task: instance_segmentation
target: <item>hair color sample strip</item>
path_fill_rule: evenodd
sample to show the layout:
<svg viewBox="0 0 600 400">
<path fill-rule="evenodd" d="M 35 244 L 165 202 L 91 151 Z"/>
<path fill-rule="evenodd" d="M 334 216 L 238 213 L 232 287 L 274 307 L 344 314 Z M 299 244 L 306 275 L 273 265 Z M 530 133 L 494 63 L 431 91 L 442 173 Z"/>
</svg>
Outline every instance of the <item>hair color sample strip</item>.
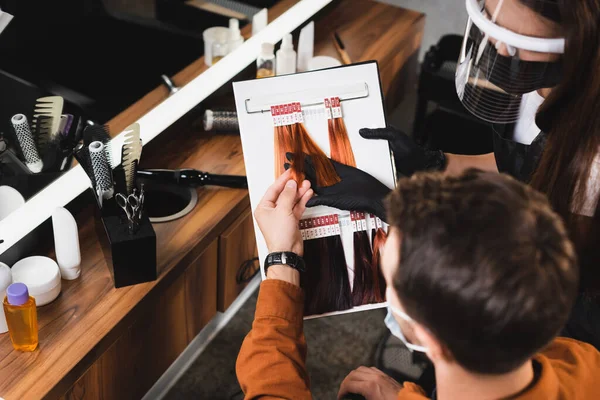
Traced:
<svg viewBox="0 0 600 400">
<path fill-rule="evenodd" d="M 341 114 L 341 106 L 339 98 L 333 98 L 324 100 L 325 107 L 330 109 L 326 113 L 328 120 L 330 151 L 331 158 L 336 161 L 346 165 L 356 167 L 356 163 L 353 151 L 349 139 L 346 127 Z"/>
<path fill-rule="evenodd" d="M 304 159 L 305 155 L 310 155 L 312 159 L 316 174 L 316 178 L 318 186 L 330 186 L 339 182 L 340 179 L 332 164 L 325 154 L 316 144 L 311 138 L 303 124 L 302 111 L 299 102 L 290 104 L 272 107 L 271 111 L 275 128 L 274 148 L 275 158 L 275 164 L 274 168 L 276 177 L 280 176 L 284 171 L 284 163 L 290 163 L 293 177 L 300 186 L 305 177 L 304 172 Z M 286 153 L 293 153 L 293 160 L 289 162 L 286 157 Z"/>
<path fill-rule="evenodd" d="M 374 291 L 378 298 L 379 301 L 384 301 L 385 297 L 386 284 L 383 275 L 381 271 L 380 261 L 381 257 L 381 251 L 387 239 L 387 234 L 382 228 L 378 228 L 373 237 L 373 247 L 371 269 L 372 276 L 374 277 Z"/>
<path fill-rule="evenodd" d="M 371 265 L 373 255 L 371 249 L 368 236 L 366 231 L 358 231 L 354 233 L 354 276 L 352 294 L 353 305 L 358 306 L 371 303 L 376 302 L 376 298 L 374 290 L 374 282 Z"/>
<path fill-rule="evenodd" d="M 352 297 L 345 258 L 340 235 L 336 235 L 323 238 L 309 240 L 304 242 L 304 257 L 307 270 L 303 275 L 302 287 L 305 291 L 305 315 L 313 315 L 345 310 L 352 308 Z"/>
</svg>

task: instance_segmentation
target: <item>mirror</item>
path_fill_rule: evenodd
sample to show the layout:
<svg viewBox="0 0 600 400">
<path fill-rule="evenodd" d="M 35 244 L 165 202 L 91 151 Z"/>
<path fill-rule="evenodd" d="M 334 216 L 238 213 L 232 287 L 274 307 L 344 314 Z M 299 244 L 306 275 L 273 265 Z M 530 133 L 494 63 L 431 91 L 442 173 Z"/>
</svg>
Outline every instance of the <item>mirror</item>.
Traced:
<svg viewBox="0 0 600 400">
<path fill-rule="evenodd" d="M 150 0 L 127 1 L 119 0 L 64 0 L 57 2 L 38 0 L 0 0 L 0 8 L 4 14 L 14 16 L 0 35 L 0 146 L 0 186 L 9 186 L 18 190 L 26 201 L 76 164 L 73 160 L 72 150 L 81 140 L 83 130 L 91 120 L 97 124 L 106 124 L 161 84 L 161 75 L 172 76 L 203 56 L 204 48 L 202 34 L 205 29 L 214 26 L 227 26 L 231 15 L 239 18 L 241 28 L 248 23 L 249 19 L 263 7 L 267 7 L 276 1 L 250 1 L 234 12 L 224 7 L 212 8 L 189 2 Z M 60 132 L 52 132 L 51 141 L 34 130 L 36 99 L 49 96 L 61 96 L 64 104 L 57 112 L 62 125 Z M 24 152 L 24 138 L 18 136 L 12 118 L 16 115 L 21 116 L 24 131 L 30 130 L 35 143 Z M 34 169 L 29 168 L 36 158 Z"/>
<path fill-rule="evenodd" d="M 63 96 L 65 104 L 81 110 L 82 130 L 88 120 L 107 123 L 113 137 L 110 143 L 115 165 L 120 164 L 121 150 L 124 140 L 123 126 L 119 126 L 118 116 L 108 120 L 137 97 L 141 97 L 147 92 L 133 84 L 133 77 L 147 66 L 141 64 L 137 69 L 127 65 L 125 69 L 130 71 L 130 81 L 121 77 L 122 70 L 118 68 L 124 64 L 134 64 L 139 61 L 122 53 L 120 58 L 106 60 L 103 52 L 94 52 L 94 57 L 86 55 L 85 64 L 70 55 L 64 57 L 76 66 L 64 66 L 64 70 L 68 70 L 77 75 L 79 87 L 74 84 L 74 78 L 52 63 L 39 61 L 56 59 L 56 55 L 44 50 L 37 53 L 28 48 L 15 47 L 13 41 L 6 46 L 4 39 L 19 16 L 15 14 L 15 18 L 0 37 L 0 68 L 6 73 L 21 79 L 27 87 L 43 87 L 47 94 Z M 304 0 L 300 1 L 282 0 L 287 10 L 265 28 L 243 43 L 212 67 L 207 69 L 173 94 L 163 96 L 152 109 L 145 114 L 131 107 L 127 113 L 140 113 L 140 118 L 127 124 L 135 122 L 139 123 L 142 143 L 147 144 L 169 126 L 255 61 L 263 42 L 278 43 L 285 34 L 294 30 L 332 1 L 330 0 Z M 31 193 L 25 204 L 17 208 L 0 221 L 0 255 L 48 218 L 55 207 L 64 206 L 90 187 L 90 180 L 81 167 L 74 162 L 71 167 L 59 172 L 52 182 L 36 193 Z M 22 76 L 36 77 L 33 71 L 47 78 L 51 71 L 63 79 L 57 83 L 42 79 L 35 85 L 17 75 L 21 61 L 15 59 L 21 56 L 35 64 L 23 65 Z M 31 10 L 34 4 L 58 3 L 39 0 L 0 0 L 0 7 L 8 12 L 7 2 L 18 8 L 27 3 Z M 82 9 L 81 3 L 103 3 L 99 0 L 70 0 L 65 2 L 78 10 Z M 94 80 L 109 81 L 114 78 L 120 84 L 109 82 L 106 87 L 86 81 Z M 87 95 L 81 98 L 81 92 L 72 93 L 77 89 L 81 91 L 85 84 L 89 84 Z M 73 43 L 83 46 L 79 38 L 73 38 Z M 155 80 L 147 84 L 151 89 L 157 85 Z M 38 19 L 43 12 L 36 8 L 35 13 Z M 200 46 L 193 48 L 197 59 Z M 107 70 L 97 68 L 94 63 L 105 66 Z M 50 5 L 44 5 L 44 11 L 50 12 Z M 42 54 L 46 57 L 35 58 L 34 54 Z M 44 36 L 42 30 L 36 40 Z M 47 46 L 55 50 L 61 46 Z M 130 50 L 139 45 L 130 44 Z M 74 51 L 78 47 L 71 45 L 70 49 Z M 185 65 L 171 67 L 182 69 Z M 62 21 L 67 25 L 71 26 L 69 21 Z M 146 79 L 155 79 L 152 74 Z M 89 53 L 91 47 L 84 47 Z M 92 86 L 99 92 L 92 92 Z M 114 60 L 127 60 L 120 63 Z M 56 29 L 63 31 L 63 27 Z"/>
</svg>

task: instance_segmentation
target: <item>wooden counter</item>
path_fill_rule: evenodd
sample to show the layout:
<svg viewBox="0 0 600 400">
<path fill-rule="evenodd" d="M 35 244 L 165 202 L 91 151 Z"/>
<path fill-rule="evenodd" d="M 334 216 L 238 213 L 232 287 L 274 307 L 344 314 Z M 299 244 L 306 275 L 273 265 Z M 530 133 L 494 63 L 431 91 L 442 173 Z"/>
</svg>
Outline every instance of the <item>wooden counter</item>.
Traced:
<svg viewBox="0 0 600 400">
<path fill-rule="evenodd" d="M 155 224 L 159 277 L 157 281 L 119 289 L 114 288 L 94 228 L 93 207 L 89 206 L 77 215 L 82 252 L 81 277 L 73 281 L 63 281 L 62 293 L 56 301 L 39 309 L 40 348 L 32 354 L 13 351 L 8 335 L 0 335 L 0 396 L 8 400 L 47 398 L 84 399 L 139 399 L 218 311 L 226 309 L 240 289 L 235 283 L 234 271 L 242 260 L 252 257 L 255 251 L 247 191 L 217 188 L 198 189 L 199 201 L 195 209 L 185 217 L 169 223 Z M 364 0 L 345 0 L 332 6 L 317 18 L 315 53 L 337 56 L 330 38 L 332 30 L 338 30 L 353 61 L 378 60 L 387 104 L 391 107 L 397 103 L 402 91 L 401 83 L 413 84 L 415 76 L 406 76 L 406 71 L 414 71 L 424 23 L 422 14 Z M 209 135 L 189 124 L 165 135 L 161 135 L 144 147 L 143 162 L 147 167 L 179 168 L 187 167 L 225 174 L 245 174 L 239 137 L 235 135 Z M 157 88 L 110 122 L 113 132 L 119 132 L 165 98 L 167 89 Z M 183 85 L 205 69 L 201 58 L 173 78 L 176 84 Z M 271 18 L 280 14 L 296 1 L 284 0 L 271 11 Z"/>
</svg>

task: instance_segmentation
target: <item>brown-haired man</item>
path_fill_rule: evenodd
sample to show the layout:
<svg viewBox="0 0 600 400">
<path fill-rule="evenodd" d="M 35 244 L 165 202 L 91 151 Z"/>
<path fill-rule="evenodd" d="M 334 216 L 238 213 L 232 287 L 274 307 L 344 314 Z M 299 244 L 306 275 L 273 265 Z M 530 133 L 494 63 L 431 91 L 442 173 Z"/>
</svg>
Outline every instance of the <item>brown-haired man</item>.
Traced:
<svg viewBox="0 0 600 400">
<path fill-rule="evenodd" d="M 412 350 L 425 352 L 435 366 L 437 399 L 597 399 L 597 379 L 600 375 L 600 353 L 592 346 L 573 340 L 556 337 L 569 315 L 577 291 L 578 273 L 575 253 L 560 219 L 551 209 L 544 196 L 508 176 L 471 170 L 457 177 L 445 177 L 440 174 L 422 174 L 400 180 L 387 201 L 390 231 L 382 256 L 382 267 L 387 284 L 388 316 L 385 323 Z M 279 265 L 270 267 L 261 286 L 253 328 L 243 344 L 237 363 L 238 378 L 247 398 L 274 398 L 297 399 L 311 398 L 305 365 L 306 345 L 302 331 L 303 293 L 298 285 L 300 272 L 288 266 Z M 269 190 L 254 213 L 271 252 L 290 251 L 301 254 L 302 243 L 297 232 L 298 220 L 312 192 L 307 181 L 299 189 L 286 172 Z M 341 385 L 340 394 L 357 393 L 369 399 L 426 399 L 422 388 L 410 383 L 399 384 L 376 369 L 362 367 L 349 374 Z"/>
</svg>

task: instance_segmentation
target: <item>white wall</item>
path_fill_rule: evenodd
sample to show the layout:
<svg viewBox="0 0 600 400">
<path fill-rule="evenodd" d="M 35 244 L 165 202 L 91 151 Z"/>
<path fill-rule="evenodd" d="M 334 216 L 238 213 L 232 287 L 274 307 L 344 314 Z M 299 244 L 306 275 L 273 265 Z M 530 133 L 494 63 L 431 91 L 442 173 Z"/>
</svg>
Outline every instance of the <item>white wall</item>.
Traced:
<svg viewBox="0 0 600 400">
<path fill-rule="evenodd" d="M 442 35 L 452 33 L 463 35 L 467 19 L 467 14 L 465 8 L 465 0 L 377 0 L 385 3 L 418 11 L 426 14 L 426 22 L 420 57 L 421 61 L 428 48 L 437 42 Z"/>
</svg>

